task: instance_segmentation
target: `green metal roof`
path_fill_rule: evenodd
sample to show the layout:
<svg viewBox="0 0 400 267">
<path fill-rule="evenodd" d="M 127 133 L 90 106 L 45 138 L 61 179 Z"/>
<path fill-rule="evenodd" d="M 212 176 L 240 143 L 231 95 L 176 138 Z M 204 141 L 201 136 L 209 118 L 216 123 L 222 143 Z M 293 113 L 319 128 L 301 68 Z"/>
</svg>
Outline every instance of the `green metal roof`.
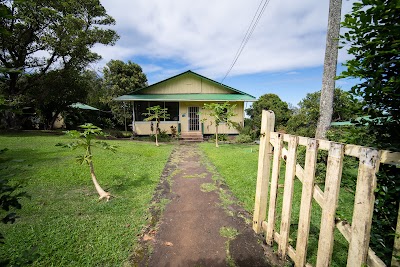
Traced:
<svg viewBox="0 0 400 267">
<path fill-rule="evenodd" d="M 371 121 L 370 116 L 361 116 L 363 117 L 358 117 L 354 119 L 349 121 L 337 122 L 333 122 L 332 121 L 331 126 L 347 126 L 354 125 L 356 123 L 360 123 L 361 121 L 362 120 Z"/>
<path fill-rule="evenodd" d="M 354 125 L 349 121 L 345 121 L 343 122 L 333 122 L 332 121 L 331 126 L 347 126 Z"/>
<path fill-rule="evenodd" d="M 79 109 L 90 110 L 99 111 L 99 109 L 93 107 L 82 103 L 76 102 L 78 103 L 74 103 L 70 105 L 70 107 Z"/>
<path fill-rule="evenodd" d="M 113 100 L 122 101 L 158 101 L 156 100 L 163 101 L 241 101 L 252 102 L 257 100 L 254 97 L 246 94 L 146 94 L 148 95 L 140 94 L 133 95 L 124 95 L 116 98 Z"/>
<path fill-rule="evenodd" d="M 382 120 L 392 120 L 392 116 L 384 117 L 379 117 L 372 119 L 371 116 L 361 116 L 363 117 L 358 117 L 353 120 L 349 121 L 339 122 L 333 122 L 332 121 L 331 126 L 347 126 L 354 125 L 359 123 L 363 123 L 368 126 L 368 122 L 371 121 L 375 120 L 375 123 L 380 124 L 382 124 Z"/>
</svg>

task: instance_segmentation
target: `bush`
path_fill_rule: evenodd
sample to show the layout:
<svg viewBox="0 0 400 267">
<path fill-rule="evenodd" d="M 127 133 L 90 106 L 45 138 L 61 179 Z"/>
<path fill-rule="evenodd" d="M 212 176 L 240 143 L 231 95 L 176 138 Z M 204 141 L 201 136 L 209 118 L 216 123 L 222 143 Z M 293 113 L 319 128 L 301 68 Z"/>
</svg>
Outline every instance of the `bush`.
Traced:
<svg viewBox="0 0 400 267">
<path fill-rule="evenodd" d="M 244 134 L 240 134 L 235 138 L 235 142 L 238 143 L 250 143 L 254 140 L 253 139 L 250 135 Z"/>
<path fill-rule="evenodd" d="M 163 142 L 170 142 L 171 140 L 171 136 L 167 133 L 168 132 L 164 130 L 160 130 L 160 133 L 158 135 L 158 141 Z M 155 136 L 153 133 L 150 137 L 151 140 L 154 141 L 155 141 Z"/>
<path fill-rule="evenodd" d="M 127 132 L 118 130 L 110 129 L 108 130 L 104 130 L 105 133 L 110 136 L 116 138 L 130 138 L 132 136 L 132 132 Z"/>
<path fill-rule="evenodd" d="M 259 137 L 259 130 L 255 125 L 252 119 L 246 118 L 245 117 L 244 127 L 241 126 L 237 127 L 237 131 L 238 130 L 240 134 L 249 135 L 253 140 Z"/>
<path fill-rule="evenodd" d="M 218 141 L 227 141 L 228 139 L 228 135 L 224 134 L 218 134 Z M 215 134 L 208 140 L 214 140 L 215 142 Z"/>
</svg>

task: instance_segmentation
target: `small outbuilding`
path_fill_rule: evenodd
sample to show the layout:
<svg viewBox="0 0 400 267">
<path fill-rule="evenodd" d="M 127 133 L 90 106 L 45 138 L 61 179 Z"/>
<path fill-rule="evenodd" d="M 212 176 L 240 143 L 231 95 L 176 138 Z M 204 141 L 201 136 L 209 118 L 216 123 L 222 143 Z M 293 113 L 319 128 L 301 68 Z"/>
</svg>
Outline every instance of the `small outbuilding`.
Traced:
<svg viewBox="0 0 400 267">
<path fill-rule="evenodd" d="M 133 102 L 132 127 L 134 132 L 139 135 L 151 135 L 151 123 L 144 120 L 146 116 L 142 114 L 148 112 L 147 108 L 158 105 L 162 108 L 167 108 L 171 119 L 165 120 L 160 122 L 160 129 L 170 133 L 171 126 L 176 127 L 177 131 L 183 135 L 188 134 L 215 134 L 215 125 L 211 123 L 211 117 L 204 121 L 206 115 L 202 114 L 202 108 L 205 103 L 209 103 L 216 102 L 221 103 L 228 102 L 233 105 L 236 105 L 235 112 L 236 116 L 231 119 L 243 127 L 244 123 L 244 116 L 245 102 L 252 102 L 257 101 L 255 97 L 243 92 L 198 74 L 189 70 L 185 72 L 154 84 L 133 92 L 132 94 L 124 95 L 115 98 L 116 101 Z M 239 134 L 237 129 L 228 127 L 222 123 L 219 126 L 218 132 L 222 134 Z"/>
</svg>

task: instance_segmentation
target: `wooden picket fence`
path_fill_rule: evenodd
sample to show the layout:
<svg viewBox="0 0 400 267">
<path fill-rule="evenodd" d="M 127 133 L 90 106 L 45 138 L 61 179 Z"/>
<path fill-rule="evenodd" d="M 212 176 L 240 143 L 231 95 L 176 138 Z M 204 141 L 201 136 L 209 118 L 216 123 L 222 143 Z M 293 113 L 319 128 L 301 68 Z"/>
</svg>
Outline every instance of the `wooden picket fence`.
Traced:
<svg viewBox="0 0 400 267">
<path fill-rule="evenodd" d="M 257 233 L 265 232 L 266 243 L 272 246 L 276 242 L 278 246 L 278 254 L 283 258 L 290 257 L 297 266 L 311 266 L 306 260 L 310 226 L 312 203 L 313 198 L 321 206 L 322 212 L 318 244 L 316 266 L 330 266 L 333 249 L 335 228 L 337 228 L 349 243 L 347 266 L 385 266 L 382 260 L 378 258 L 369 247 L 370 234 L 374 204 L 374 192 L 376 188 L 376 174 L 380 163 L 387 164 L 400 164 L 400 153 L 378 150 L 366 147 L 337 143 L 329 141 L 296 136 L 274 132 L 275 117 L 273 112 L 264 110 L 262 116 L 261 136 L 260 143 L 253 229 Z M 352 224 L 336 220 L 335 216 L 338 203 L 343 164 L 343 160 L 345 155 L 359 158 L 359 165 L 355 196 Z M 302 183 L 302 190 L 296 247 L 292 247 L 289 242 L 294 185 L 296 176 Z M 328 151 L 327 167 L 324 191 L 314 183 L 318 149 Z M 275 229 L 277 208 L 278 184 L 281 160 L 286 160 L 286 166 L 280 226 L 280 233 Z M 400 251 L 400 216 L 397 224 L 394 254 L 392 261 L 392 266 L 400 266 L 397 256 Z M 304 168 L 296 161 L 298 145 L 307 147 Z M 269 194 L 268 217 L 266 221 L 268 198 L 268 190 Z"/>
</svg>

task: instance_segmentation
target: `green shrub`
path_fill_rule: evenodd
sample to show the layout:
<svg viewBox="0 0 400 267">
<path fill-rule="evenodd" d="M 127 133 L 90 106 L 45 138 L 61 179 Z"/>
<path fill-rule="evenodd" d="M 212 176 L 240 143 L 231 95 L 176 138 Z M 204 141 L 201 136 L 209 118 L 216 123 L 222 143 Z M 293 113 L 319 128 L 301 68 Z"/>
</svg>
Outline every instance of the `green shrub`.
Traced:
<svg viewBox="0 0 400 267">
<path fill-rule="evenodd" d="M 250 135 L 244 134 L 240 134 L 235 138 L 235 142 L 238 143 L 250 143 L 254 140 L 253 139 Z"/>
<path fill-rule="evenodd" d="M 127 132 L 113 129 L 108 129 L 110 130 L 104 130 L 105 133 L 110 136 L 117 138 L 130 138 L 132 135 L 132 133 L 128 131 Z"/>
<path fill-rule="evenodd" d="M 218 141 L 227 141 L 228 139 L 228 135 L 224 134 L 218 134 Z M 215 141 L 215 134 L 208 140 Z"/>
<path fill-rule="evenodd" d="M 171 136 L 167 133 L 168 132 L 164 130 L 160 130 L 160 132 L 158 136 L 158 141 L 165 142 L 170 142 L 171 140 Z M 150 136 L 150 139 L 153 141 L 155 141 L 155 136 L 154 134 Z"/>
</svg>

